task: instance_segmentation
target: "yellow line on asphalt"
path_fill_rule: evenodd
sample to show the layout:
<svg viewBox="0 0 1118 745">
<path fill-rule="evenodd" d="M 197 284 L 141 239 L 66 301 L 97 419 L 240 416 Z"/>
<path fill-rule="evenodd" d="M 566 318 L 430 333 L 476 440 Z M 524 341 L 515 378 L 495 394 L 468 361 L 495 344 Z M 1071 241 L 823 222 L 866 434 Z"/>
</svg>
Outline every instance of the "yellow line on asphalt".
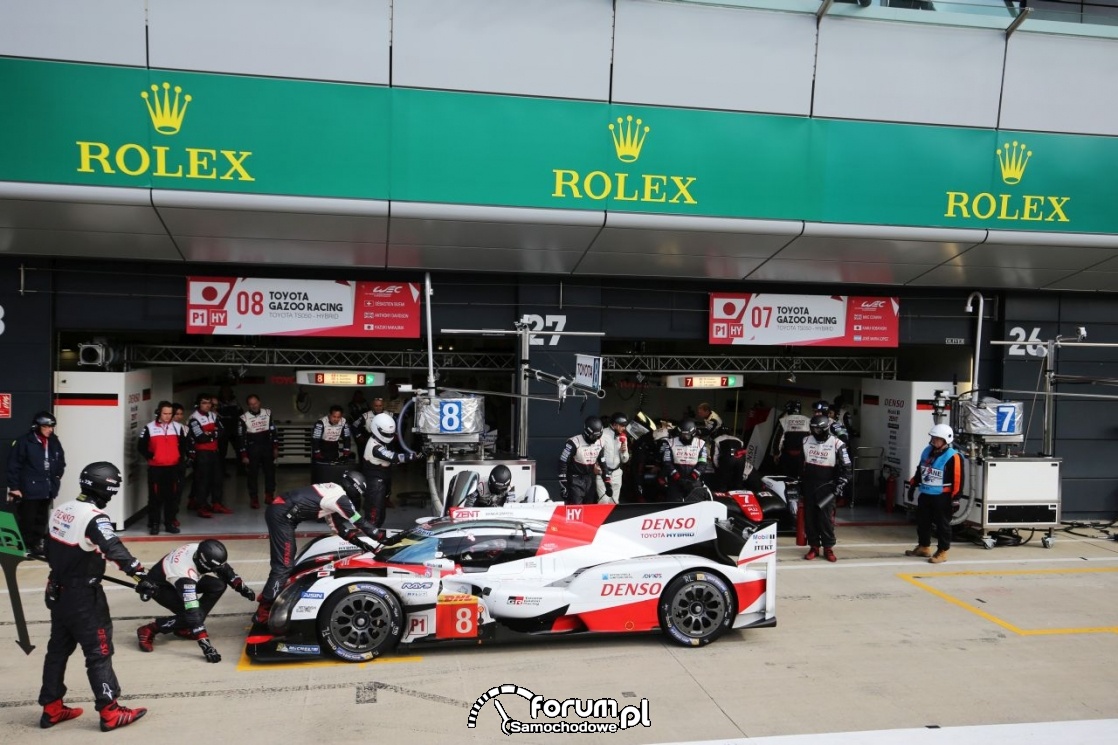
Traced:
<svg viewBox="0 0 1118 745">
<path fill-rule="evenodd" d="M 1049 574 L 1073 574 L 1111 572 L 1118 572 L 1118 567 L 1106 568 L 1054 569 L 1020 570 L 1003 570 L 938 572 L 927 574 L 899 574 L 898 577 L 948 602 L 971 612 L 1009 631 L 1022 636 L 1033 636 L 1073 634 L 1118 633 L 1118 627 L 1096 627 L 1049 629 L 1022 629 L 962 600 L 922 582 L 919 578 L 927 579 L 945 577 L 996 575 Z"/>
<path fill-rule="evenodd" d="M 254 664 L 247 655 L 247 647 L 243 647 L 239 661 L 236 668 L 238 672 L 282 670 L 289 669 L 303 669 L 319 667 L 352 666 L 359 668 L 363 668 L 371 664 L 402 663 L 420 662 L 423 658 L 419 656 L 402 656 L 380 657 L 370 662 L 353 663 L 337 660 L 318 659 L 310 658 L 306 662 L 274 663 L 264 663 Z"/>
</svg>

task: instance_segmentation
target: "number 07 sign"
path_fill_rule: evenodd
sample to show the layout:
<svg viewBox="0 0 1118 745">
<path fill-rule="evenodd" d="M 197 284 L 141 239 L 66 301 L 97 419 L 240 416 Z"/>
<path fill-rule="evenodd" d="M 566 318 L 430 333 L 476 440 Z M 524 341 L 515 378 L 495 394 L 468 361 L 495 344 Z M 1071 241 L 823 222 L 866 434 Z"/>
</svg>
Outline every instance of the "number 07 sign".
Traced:
<svg viewBox="0 0 1118 745">
<path fill-rule="evenodd" d="M 708 343 L 715 345 L 826 346 L 843 347 L 897 347 L 899 342 L 899 299 L 895 297 L 873 297 L 711 293 Z"/>
<path fill-rule="evenodd" d="M 285 335 L 290 336 L 418 338 L 420 334 L 420 289 L 416 283 L 394 282 L 299 280 L 211 277 L 188 277 L 186 331 L 190 334 L 221 335 Z"/>
</svg>

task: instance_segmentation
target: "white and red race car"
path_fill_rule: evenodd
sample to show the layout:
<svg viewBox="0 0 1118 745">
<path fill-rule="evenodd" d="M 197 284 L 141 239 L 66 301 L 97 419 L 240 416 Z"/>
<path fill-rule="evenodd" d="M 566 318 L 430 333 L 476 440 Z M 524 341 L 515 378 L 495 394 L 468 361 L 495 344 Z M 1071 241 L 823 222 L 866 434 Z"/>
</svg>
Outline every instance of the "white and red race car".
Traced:
<svg viewBox="0 0 1118 745">
<path fill-rule="evenodd" d="M 452 508 L 450 514 L 394 535 L 372 551 L 361 553 L 331 535 L 318 539 L 302 551 L 289 583 L 276 599 L 267 626 L 257 625 L 248 636 L 247 653 L 252 659 L 267 660 L 331 656 L 350 661 L 367 661 L 402 644 L 451 640 L 479 641 L 493 638 L 498 624 L 514 631 L 538 634 L 662 631 L 670 640 L 685 646 L 704 646 L 730 629 L 775 626 L 776 526 L 762 525 L 759 505 L 707 500 L 698 502 L 575 506 L 546 502 L 477 509 Z"/>
</svg>

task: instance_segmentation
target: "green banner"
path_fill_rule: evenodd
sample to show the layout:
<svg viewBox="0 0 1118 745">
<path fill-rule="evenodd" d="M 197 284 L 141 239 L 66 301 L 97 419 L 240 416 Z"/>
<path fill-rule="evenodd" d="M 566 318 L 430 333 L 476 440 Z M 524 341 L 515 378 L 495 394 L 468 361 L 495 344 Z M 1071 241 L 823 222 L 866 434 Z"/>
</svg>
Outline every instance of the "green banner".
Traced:
<svg viewBox="0 0 1118 745">
<path fill-rule="evenodd" d="M 0 554 L 8 554 L 22 558 L 26 558 L 26 547 L 18 527 L 14 514 L 6 511 L 0 511 Z"/>
<path fill-rule="evenodd" d="M 890 225 L 1041 231 L 1118 233 L 1118 213 L 1108 204 L 1118 191 L 1118 138 L 821 119 L 482 94 L 433 91 L 0 58 L 0 89 L 7 93 L 0 111 L 0 180 L 491 205 Z"/>
<path fill-rule="evenodd" d="M 0 87 L 6 98 L 0 112 L 0 180 L 313 196 L 387 199 L 389 185 L 387 164 L 389 88 L 10 59 L 0 61 Z"/>
</svg>

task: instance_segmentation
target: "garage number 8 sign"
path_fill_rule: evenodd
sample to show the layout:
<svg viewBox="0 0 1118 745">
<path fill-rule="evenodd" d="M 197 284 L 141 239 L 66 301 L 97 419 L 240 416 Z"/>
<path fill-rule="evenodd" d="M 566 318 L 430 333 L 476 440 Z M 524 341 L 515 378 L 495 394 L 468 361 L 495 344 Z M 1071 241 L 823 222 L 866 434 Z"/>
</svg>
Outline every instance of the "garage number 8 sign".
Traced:
<svg viewBox="0 0 1118 745">
<path fill-rule="evenodd" d="M 463 405 L 461 400 L 444 400 L 440 402 L 440 414 L 439 419 L 440 431 L 444 433 L 458 433 L 462 431 L 463 427 Z"/>
</svg>

